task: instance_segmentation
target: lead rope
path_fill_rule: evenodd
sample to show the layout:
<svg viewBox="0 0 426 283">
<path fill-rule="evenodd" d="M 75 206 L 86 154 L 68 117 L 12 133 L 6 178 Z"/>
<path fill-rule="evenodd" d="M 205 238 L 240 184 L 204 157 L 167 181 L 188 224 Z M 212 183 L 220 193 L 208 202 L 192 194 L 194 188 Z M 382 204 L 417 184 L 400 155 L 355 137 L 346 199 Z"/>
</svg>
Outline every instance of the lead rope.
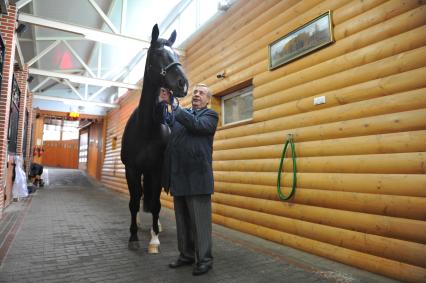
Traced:
<svg viewBox="0 0 426 283">
<path fill-rule="evenodd" d="M 277 181 L 277 192 L 280 199 L 284 201 L 290 199 L 295 192 L 297 181 L 296 171 L 297 171 L 296 167 L 295 148 L 293 140 L 293 134 L 288 134 L 287 137 L 282 154 L 279 167 Z M 290 144 L 291 148 L 291 153 L 293 164 L 293 181 L 292 188 L 288 196 L 282 193 L 281 188 L 281 175 L 283 167 L 285 157 L 288 144 Z"/>
<path fill-rule="evenodd" d="M 173 92 L 170 91 L 170 99 L 172 102 L 171 108 L 171 112 L 168 111 L 168 105 L 167 103 L 163 103 L 163 123 L 168 125 L 170 126 L 174 124 L 175 120 L 175 111 L 177 106 L 175 107 L 173 106 L 173 102 L 175 98 L 173 95 Z M 177 100 L 178 104 L 179 106 L 179 100 Z"/>
</svg>

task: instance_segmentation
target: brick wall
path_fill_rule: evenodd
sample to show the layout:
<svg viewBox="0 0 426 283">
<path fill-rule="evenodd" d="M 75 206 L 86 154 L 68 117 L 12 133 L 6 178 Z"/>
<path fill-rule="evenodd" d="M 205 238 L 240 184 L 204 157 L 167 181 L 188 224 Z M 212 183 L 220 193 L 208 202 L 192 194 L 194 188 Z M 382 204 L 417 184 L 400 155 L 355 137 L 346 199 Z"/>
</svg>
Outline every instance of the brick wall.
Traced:
<svg viewBox="0 0 426 283">
<path fill-rule="evenodd" d="M 17 155 L 22 156 L 23 152 L 24 129 L 25 121 L 25 114 L 27 107 L 27 88 L 28 82 L 27 84 L 28 72 L 28 67 L 24 66 L 21 70 L 17 71 L 15 71 L 15 75 L 17 80 L 20 91 L 21 91 L 19 109 L 19 122 L 18 127 L 17 150 Z"/>
<path fill-rule="evenodd" d="M 14 32 L 16 19 L 16 5 L 9 5 L 8 10 L 8 15 L 2 15 L 0 18 L 0 29 L 5 45 L 6 50 L 5 55 L 5 59 L 3 69 L 3 77 L 0 96 L 0 218 L 1 218 L 3 209 L 5 205 L 4 201 L 6 177 L 7 147 L 7 136 L 10 102 L 10 96 L 13 72 L 13 65 L 15 54 L 15 43 L 16 37 Z"/>
</svg>

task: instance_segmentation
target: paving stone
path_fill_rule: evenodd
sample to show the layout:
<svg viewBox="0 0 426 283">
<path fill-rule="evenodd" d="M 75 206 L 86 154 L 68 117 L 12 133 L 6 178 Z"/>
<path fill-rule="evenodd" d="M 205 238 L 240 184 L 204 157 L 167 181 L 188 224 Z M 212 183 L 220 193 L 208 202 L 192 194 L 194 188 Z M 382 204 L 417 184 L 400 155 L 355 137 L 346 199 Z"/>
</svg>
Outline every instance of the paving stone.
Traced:
<svg viewBox="0 0 426 283">
<path fill-rule="evenodd" d="M 104 188 L 87 177 L 81 171 L 47 168 L 49 177 L 48 186 L 40 189 L 24 203 L 16 203 L 23 213 L 25 205 L 29 206 L 20 228 L 0 268 L 0 282 L 204 282 L 342 282 L 346 283 L 361 282 L 377 282 L 386 283 L 395 281 L 270 242 L 213 224 L 213 241 L 214 267 L 209 273 L 200 277 L 192 277 L 192 267 L 188 266 L 177 269 L 168 269 L 168 263 L 177 257 L 176 229 L 173 211 L 163 208 L 160 215 L 161 221 L 165 230 L 160 235 L 161 253 L 157 255 L 148 255 L 147 250 L 151 218 L 150 214 L 143 214 L 141 218 L 142 223 L 139 231 L 140 249 L 135 251 L 127 249 L 127 241 L 129 236 L 130 214 L 128 210 L 128 196 Z M 0 231 L 4 223 L 0 222 Z"/>
</svg>

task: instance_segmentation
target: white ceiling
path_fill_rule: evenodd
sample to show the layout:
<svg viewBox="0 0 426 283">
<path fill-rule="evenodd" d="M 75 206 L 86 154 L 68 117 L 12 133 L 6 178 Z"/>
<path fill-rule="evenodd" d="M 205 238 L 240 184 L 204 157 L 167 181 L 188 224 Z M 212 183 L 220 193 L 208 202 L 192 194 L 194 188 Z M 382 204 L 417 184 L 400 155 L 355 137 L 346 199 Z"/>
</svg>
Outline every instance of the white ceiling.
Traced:
<svg viewBox="0 0 426 283">
<path fill-rule="evenodd" d="M 122 32 L 127 37 L 135 37 L 142 40 L 148 40 L 152 27 L 156 23 L 161 24 L 166 17 L 171 14 L 178 5 L 189 1 L 172 0 L 31 0 L 9 1 L 18 5 L 24 2 L 29 2 L 18 11 L 18 19 L 29 28 L 18 36 L 24 63 L 35 61 L 30 68 L 34 80 L 28 85 L 35 95 L 34 106 L 44 110 L 51 110 L 67 112 L 72 111 L 78 111 L 85 114 L 104 115 L 107 110 L 111 109 L 111 95 L 116 95 L 118 87 L 110 87 L 99 93 L 102 87 L 90 85 L 81 84 L 68 80 L 67 74 L 72 74 L 80 76 L 92 77 L 84 66 L 75 56 L 76 53 L 97 79 L 122 81 L 126 73 L 126 66 L 134 64 L 137 53 L 144 50 L 140 47 L 132 48 L 128 46 L 124 48 L 85 39 L 82 35 L 45 27 L 27 22 L 23 22 L 25 14 L 33 15 L 40 19 L 47 19 L 69 24 L 78 27 L 83 27 L 105 32 L 113 33 L 99 13 L 89 1 L 93 1 L 114 24 L 120 35 L 122 2 L 125 1 L 128 9 L 124 16 L 125 21 Z M 33 74 L 38 70 L 44 70 L 64 74 L 63 78 L 56 77 L 47 80 L 48 76 Z M 40 56 L 45 49 L 54 44 L 55 40 L 65 40 L 66 42 L 61 41 L 53 48 L 38 60 L 31 60 L 35 57 Z M 40 95 L 51 100 L 39 99 Z M 19 61 L 18 51 L 15 60 Z M 101 55 L 98 46 L 102 46 Z M 45 80 L 45 85 L 39 85 Z M 90 98 L 95 93 L 96 97 Z M 143 74 L 139 74 L 141 79 Z"/>
</svg>

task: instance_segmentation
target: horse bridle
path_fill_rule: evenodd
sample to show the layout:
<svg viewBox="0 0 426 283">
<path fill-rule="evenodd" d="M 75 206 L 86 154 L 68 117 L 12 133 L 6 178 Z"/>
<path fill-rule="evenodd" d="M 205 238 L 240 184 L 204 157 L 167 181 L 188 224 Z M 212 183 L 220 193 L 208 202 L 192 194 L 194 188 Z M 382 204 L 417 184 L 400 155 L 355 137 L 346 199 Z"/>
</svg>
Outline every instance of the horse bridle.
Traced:
<svg viewBox="0 0 426 283">
<path fill-rule="evenodd" d="M 177 62 L 173 62 L 171 63 L 164 68 L 161 69 L 160 76 L 161 74 L 164 78 L 166 75 L 168 70 L 174 66 L 176 65 L 177 66 L 181 66 L 181 63 Z"/>
<path fill-rule="evenodd" d="M 166 121 L 166 116 L 168 116 L 168 107 L 165 105 L 163 105 L 163 119 L 164 119 L 163 123 L 165 124 L 173 124 L 175 119 L 174 116 L 174 112 L 175 110 L 173 106 L 172 107 L 169 120 L 170 119 L 168 123 Z M 161 68 L 160 74 L 164 80 L 169 70 L 170 69 L 175 66 L 182 66 L 182 64 L 180 62 L 176 61 L 171 63 L 170 64 L 163 68 Z M 173 93 L 172 91 L 170 97 L 170 98 L 172 101 L 174 100 Z M 149 68 L 153 67 L 151 66 L 153 65 L 149 64 Z"/>
</svg>

